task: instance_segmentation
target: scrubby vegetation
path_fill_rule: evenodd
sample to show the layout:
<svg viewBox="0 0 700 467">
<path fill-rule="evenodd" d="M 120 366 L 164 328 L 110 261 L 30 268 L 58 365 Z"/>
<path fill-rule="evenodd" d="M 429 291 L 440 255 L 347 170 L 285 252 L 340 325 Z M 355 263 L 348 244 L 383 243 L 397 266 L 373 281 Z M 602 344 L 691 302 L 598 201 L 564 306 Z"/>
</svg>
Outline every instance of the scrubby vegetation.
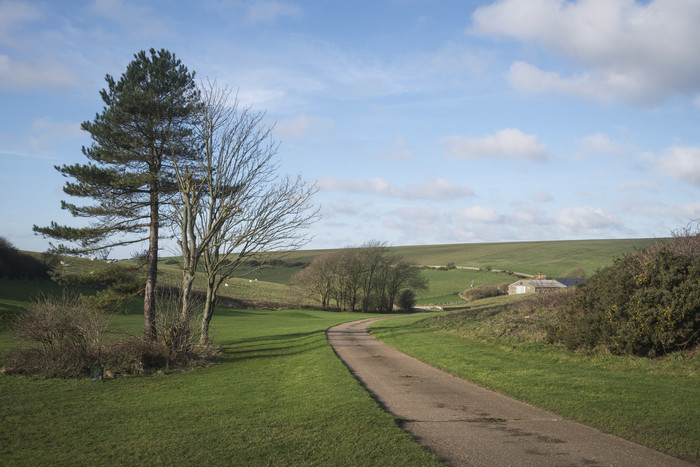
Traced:
<svg viewBox="0 0 700 467">
<path fill-rule="evenodd" d="M 4 373 L 66 378 L 93 377 L 146 374 L 159 371 L 206 365 L 216 357 L 217 351 L 212 347 L 194 345 L 195 334 L 191 329 L 184 330 L 177 318 L 177 300 L 163 296 L 159 301 L 160 332 L 158 340 L 152 341 L 133 336 L 108 334 L 110 314 L 95 306 L 94 296 L 71 295 L 64 292 L 62 296 L 42 296 L 28 306 L 26 312 L 17 314 L 13 327 L 16 335 L 24 341 L 25 345 L 15 349 L 3 356 L 2 367 Z"/>
<path fill-rule="evenodd" d="M 426 320 L 426 325 L 442 329 L 457 330 L 463 335 L 487 340 L 505 338 L 559 344 L 571 350 L 634 356 L 654 356 L 699 348 L 700 340 L 700 233 L 686 230 L 642 250 L 615 259 L 612 265 L 604 268 L 577 286 L 564 291 L 541 294 L 527 299 L 506 297 L 506 302 L 472 306 L 468 310 Z M 503 294 L 502 286 L 478 286 L 462 293 L 462 297 L 471 302 Z M 571 271 L 572 275 L 580 276 L 582 271 Z"/>
<path fill-rule="evenodd" d="M 616 259 L 613 265 L 599 271 L 578 287 L 570 300 L 561 308 L 556 322 L 549 332 L 550 340 L 562 343 L 569 348 L 586 350 L 603 349 L 617 354 L 647 356 L 652 356 L 695 347 L 700 343 L 700 233 L 694 233 L 684 230 L 670 239 L 643 250 Z"/>
<path fill-rule="evenodd" d="M 507 295 L 508 291 L 508 283 L 503 283 L 496 285 L 485 285 L 472 288 L 466 290 L 460 294 L 462 298 L 468 301 L 472 301 L 496 296 Z"/>
</svg>

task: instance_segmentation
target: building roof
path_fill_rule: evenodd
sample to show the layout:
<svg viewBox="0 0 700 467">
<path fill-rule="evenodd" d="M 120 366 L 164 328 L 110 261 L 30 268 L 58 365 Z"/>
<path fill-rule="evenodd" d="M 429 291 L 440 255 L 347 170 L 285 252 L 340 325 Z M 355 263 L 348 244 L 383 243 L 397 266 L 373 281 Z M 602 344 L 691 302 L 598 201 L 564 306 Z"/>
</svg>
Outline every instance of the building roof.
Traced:
<svg viewBox="0 0 700 467">
<path fill-rule="evenodd" d="M 561 283 L 568 287 L 574 286 L 580 283 L 585 281 L 585 279 L 581 278 L 557 278 L 556 280 Z"/>
<path fill-rule="evenodd" d="M 526 282 L 530 284 L 536 288 L 563 288 L 567 286 L 556 280 L 547 279 L 549 280 L 526 280 Z"/>
</svg>

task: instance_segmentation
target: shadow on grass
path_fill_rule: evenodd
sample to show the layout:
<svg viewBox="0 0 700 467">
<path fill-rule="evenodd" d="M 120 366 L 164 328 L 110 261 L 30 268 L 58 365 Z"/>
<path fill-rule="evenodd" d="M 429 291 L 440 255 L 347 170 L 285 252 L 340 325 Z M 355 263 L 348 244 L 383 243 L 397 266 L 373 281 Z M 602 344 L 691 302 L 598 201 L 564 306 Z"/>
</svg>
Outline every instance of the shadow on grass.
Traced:
<svg viewBox="0 0 700 467">
<path fill-rule="evenodd" d="M 276 357 L 296 355 L 321 348 L 327 345 L 325 339 L 325 330 L 315 330 L 315 331 L 295 333 L 283 334 L 271 336 L 263 336 L 226 342 L 220 344 L 222 349 L 225 353 L 223 360 L 229 362 L 238 362 L 246 360 L 253 359 Z"/>
</svg>

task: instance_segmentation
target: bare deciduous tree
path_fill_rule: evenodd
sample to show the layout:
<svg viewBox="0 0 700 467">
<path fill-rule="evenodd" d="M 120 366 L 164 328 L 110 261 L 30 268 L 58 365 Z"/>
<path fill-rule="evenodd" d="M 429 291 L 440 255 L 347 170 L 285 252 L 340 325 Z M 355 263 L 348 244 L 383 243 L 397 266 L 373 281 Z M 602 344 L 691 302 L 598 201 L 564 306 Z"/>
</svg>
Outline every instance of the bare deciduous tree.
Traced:
<svg viewBox="0 0 700 467">
<path fill-rule="evenodd" d="M 347 248 L 317 257 L 310 265 L 293 276 L 292 284 L 299 293 L 302 300 L 315 300 L 324 308 L 332 308 L 333 302 L 337 310 L 357 311 L 359 303 L 359 311 L 366 312 L 375 311 L 392 313 L 395 301 L 401 292 L 408 289 L 418 290 L 427 288 L 427 283 L 420 270 L 400 256 L 389 255 L 386 246 L 379 242 L 370 242 L 358 248 Z"/>
<path fill-rule="evenodd" d="M 189 293 L 196 270 L 200 263 L 207 280 L 206 298 L 202 323 L 201 342 L 206 342 L 219 288 L 224 281 L 233 275 L 240 264 L 253 256 L 263 265 L 271 255 L 279 256 L 279 252 L 297 249 L 309 240 L 303 228 L 315 219 L 317 213 L 310 201 L 317 187 L 307 185 L 300 177 L 280 176 L 277 156 L 279 145 L 272 137 L 272 128 L 264 124 L 264 114 L 240 106 L 237 97 L 228 90 L 218 88 L 215 83 L 209 83 L 202 88 L 202 108 L 195 135 L 201 153 L 194 165 L 179 170 L 178 182 L 181 192 L 177 213 L 181 234 L 179 242 L 183 253 L 183 293 Z M 189 300 L 183 298 L 182 321 L 189 319 Z"/>
</svg>

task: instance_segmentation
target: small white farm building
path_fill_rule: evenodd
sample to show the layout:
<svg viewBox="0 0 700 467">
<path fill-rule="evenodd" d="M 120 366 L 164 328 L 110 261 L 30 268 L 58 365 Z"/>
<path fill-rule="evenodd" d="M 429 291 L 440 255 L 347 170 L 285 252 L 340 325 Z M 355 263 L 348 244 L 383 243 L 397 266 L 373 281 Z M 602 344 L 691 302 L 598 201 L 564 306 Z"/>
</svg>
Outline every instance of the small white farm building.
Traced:
<svg viewBox="0 0 700 467">
<path fill-rule="evenodd" d="M 559 290 L 568 287 L 557 280 L 547 279 L 524 279 L 509 285 L 508 290 L 509 295 L 533 293 L 539 293 Z"/>
</svg>

